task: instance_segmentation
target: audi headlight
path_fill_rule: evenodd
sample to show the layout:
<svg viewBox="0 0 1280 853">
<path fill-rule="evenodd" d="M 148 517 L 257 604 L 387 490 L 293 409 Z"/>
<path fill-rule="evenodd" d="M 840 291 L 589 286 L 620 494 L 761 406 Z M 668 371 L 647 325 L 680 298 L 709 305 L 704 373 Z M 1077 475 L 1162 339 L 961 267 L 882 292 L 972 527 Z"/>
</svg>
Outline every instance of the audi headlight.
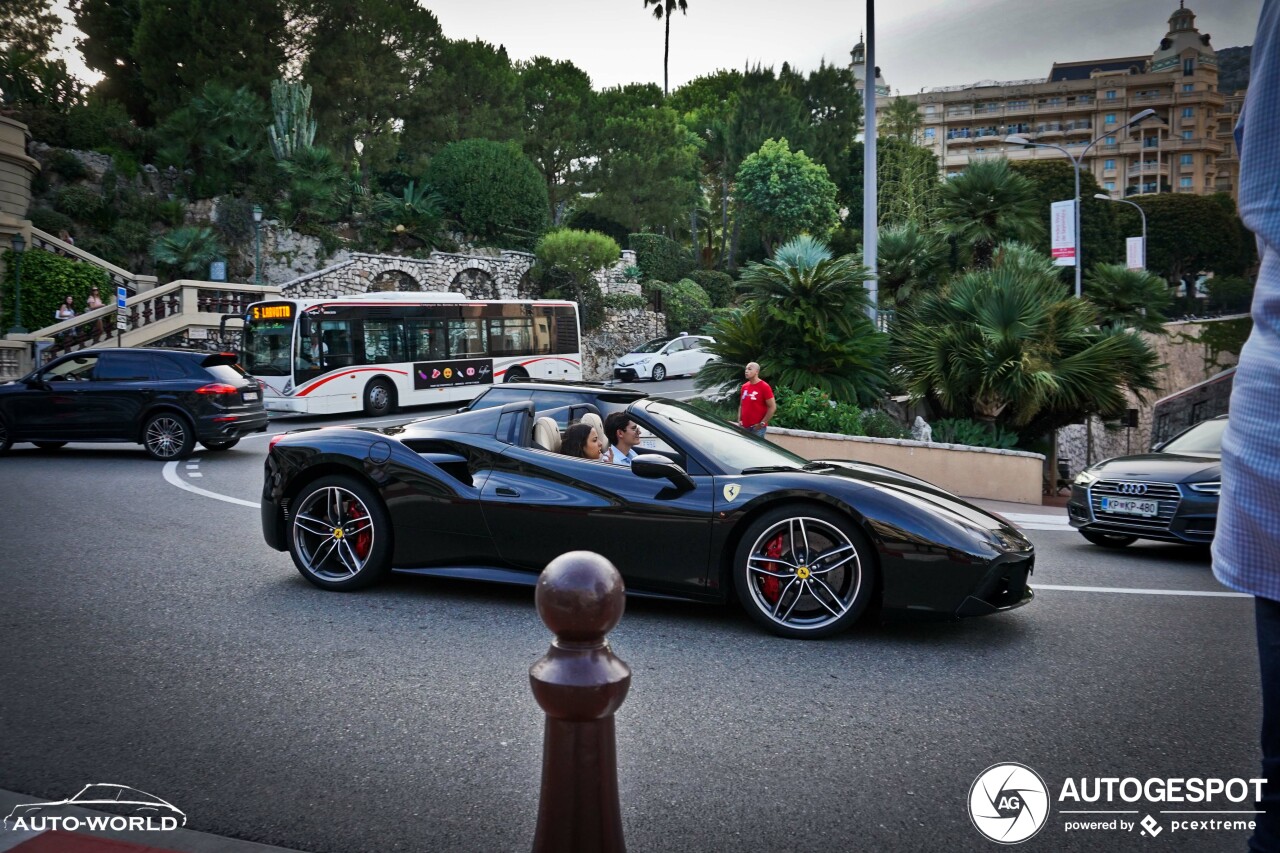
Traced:
<svg viewBox="0 0 1280 853">
<path fill-rule="evenodd" d="M 1221 481 L 1212 481 L 1210 482 L 1205 482 L 1188 484 L 1190 489 L 1200 494 L 1219 496 L 1221 492 Z"/>
<path fill-rule="evenodd" d="M 1081 471 L 1075 478 L 1073 482 L 1077 485 L 1086 487 L 1100 479 L 1100 475 L 1089 469 Z"/>
</svg>

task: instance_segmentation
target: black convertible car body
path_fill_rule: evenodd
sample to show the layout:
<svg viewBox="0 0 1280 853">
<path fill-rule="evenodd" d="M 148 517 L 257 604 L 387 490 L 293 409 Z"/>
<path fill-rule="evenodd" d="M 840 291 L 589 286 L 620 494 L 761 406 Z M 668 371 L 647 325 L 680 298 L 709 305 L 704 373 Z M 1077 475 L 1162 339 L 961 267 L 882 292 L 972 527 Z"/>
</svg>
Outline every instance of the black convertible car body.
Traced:
<svg viewBox="0 0 1280 853">
<path fill-rule="evenodd" d="M 335 427 L 289 433 L 274 440 L 266 462 L 261 522 L 268 545 L 290 552 L 303 577 L 324 589 L 354 589 L 374 582 L 389 570 L 532 584 L 549 561 L 568 550 L 591 550 L 606 556 L 621 572 L 631 593 L 720 602 L 735 593 L 757 623 L 783 636 L 812 637 L 830 635 L 852 624 L 872 602 L 892 612 L 947 618 L 991 614 L 1029 602 L 1033 546 L 1009 523 L 923 481 L 880 467 L 845 461 L 811 462 L 677 401 L 638 397 L 627 410 L 657 444 L 628 468 L 562 455 L 554 450 L 556 410 L 537 412 L 532 399 L 389 428 Z M 573 420 L 594 407 L 574 406 Z"/>
</svg>

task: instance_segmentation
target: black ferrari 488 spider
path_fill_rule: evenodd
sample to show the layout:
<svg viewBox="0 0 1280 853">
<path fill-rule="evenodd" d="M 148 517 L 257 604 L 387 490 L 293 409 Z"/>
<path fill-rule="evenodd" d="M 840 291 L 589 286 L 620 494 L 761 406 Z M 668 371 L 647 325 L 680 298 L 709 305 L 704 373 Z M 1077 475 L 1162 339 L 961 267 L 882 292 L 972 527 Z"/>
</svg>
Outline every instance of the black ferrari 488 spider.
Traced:
<svg viewBox="0 0 1280 853">
<path fill-rule="evenodd" d="M 534 585 L 546 563 L 567 550 L 591 550 L 606 556 L 621 571 L 629 593 L 722 602 L 735 593 L 755 622 L 780 635 L 801 638 L 829 636 L 850 626 L 874 603 L 883 612 L 950 618 L 998 613 L 1030 602 L 1033 546 L 1009 523 L 919 479 L 876 466 L 841 460 L 807 460 L 679 402 L 636 394 L 626 409 L 648 437 L 645 450 L 629 467 L 561 455 L 558 424 L 618 408 L 612 392 L 596 407 L 589 402 L 567 407 L 569 411 L 539 410 L 534 398 L 389 428 L 332 427 L 288 433 L 273 440 L 266 464 L 262 516 L 265 541 L 276 550 L 288 550 L 304 578 L 328 590 L 351 590 L 373 583 L 390 570 Z"/>
</svg>

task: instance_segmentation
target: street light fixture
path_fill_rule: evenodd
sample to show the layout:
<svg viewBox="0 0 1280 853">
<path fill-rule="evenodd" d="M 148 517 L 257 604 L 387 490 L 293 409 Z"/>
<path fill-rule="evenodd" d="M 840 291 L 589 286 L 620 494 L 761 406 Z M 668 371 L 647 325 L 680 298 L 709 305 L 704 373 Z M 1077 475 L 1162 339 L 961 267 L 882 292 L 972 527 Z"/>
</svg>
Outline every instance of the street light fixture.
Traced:
<svg viewBox="0 0 1280 853">
<path fill-rule="evenodd" d="M 25 242 L 21 234 L 15 232 L 12 236 L 12 246 L 15 259 L 15 308 L 14 325 L 8 330 L 8 334 L 27 334 L 28 330 L 21 324 L 21 272 L 22 258 L 25 247 Z"/>
<path fill-rule="evenodd" d="M 1108 136 L 1135 125 L 1155 115 L 1155 110 L 1149 108 L 1141 111 L 1124 124 L 1093 139 L 1076 155 L 1061 146 L 1031 141 L 1022 136 L 1010 135 L 1003 140 L 1005 144 L 1050 148 L 1062 152 L 1072 163 L 1074 174 L 1074 196 L 1075 294 L 1076 298 L 1082 297 L 1082 246 L 1080 200 L 1080 172 L 1085 154 L 1098 142 Z"/>
<path fill-rule="evenodd" d="M 1126 204 L 1134 207 L 1138 210 L 1141 217 L 1142 229 L 1142 268 L 1146 270 L 1147 227 L 1147 223 L 1144 210 L 1141 205 L 1129 200 L 1112 198 L 1109 194 L 1103 193 L 1099 193 L 1094 196 L 1097 199 Z"/>
<path fill-rule="evenodd" d="M 254 204 L 252 212 L 254 222 L 255 240 L 255 276 L 254 283 L 259 285 L 261 284 L 260 265 L 261 245 L 260 228 L 263 212 L 260 205 Z"/>
</svg>

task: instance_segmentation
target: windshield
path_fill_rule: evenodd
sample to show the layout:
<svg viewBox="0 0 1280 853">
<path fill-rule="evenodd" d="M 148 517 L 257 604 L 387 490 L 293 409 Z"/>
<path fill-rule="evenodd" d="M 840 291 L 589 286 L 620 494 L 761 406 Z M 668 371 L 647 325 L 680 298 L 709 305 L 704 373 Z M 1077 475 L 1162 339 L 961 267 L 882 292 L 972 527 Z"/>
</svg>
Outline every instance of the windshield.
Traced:
<svg viewBox="0 0 1280 853">
<path fill-rule="evenodd" d="M 636 353 L 653 353 L 659 351 L 671 339 L 657 339 L 647 342 L 634 350 L 632 351 Z"/>
<path fill-rule="evenodd" d="M 266 320 L 246 322 L 243 337 L 241 364 L 249 374 L 260 376 L 290 376 L 290 350 L 293 327 L 293 320 L 281 321 Z"/>
<path fill-rule="evenodd" d="M 1174 454 L 1190 454 L 1221 455 L 1222 436 L 1227 424 L 1227 418 L 1205 421 L 1189 429 L 1160 448 L 1159 452 Z"/>
<path fill-rule="evenodd" d="M 801 468 L 808 460 L 682 403 L 671 401 L 651 401 L 637 405 L 656 429 L 676 439 L 679 444 L 696 449 L 709 458 L 715 460 L 732 473 L 741 473 L 744 469 L 777 467 Z"/>
</svg>

